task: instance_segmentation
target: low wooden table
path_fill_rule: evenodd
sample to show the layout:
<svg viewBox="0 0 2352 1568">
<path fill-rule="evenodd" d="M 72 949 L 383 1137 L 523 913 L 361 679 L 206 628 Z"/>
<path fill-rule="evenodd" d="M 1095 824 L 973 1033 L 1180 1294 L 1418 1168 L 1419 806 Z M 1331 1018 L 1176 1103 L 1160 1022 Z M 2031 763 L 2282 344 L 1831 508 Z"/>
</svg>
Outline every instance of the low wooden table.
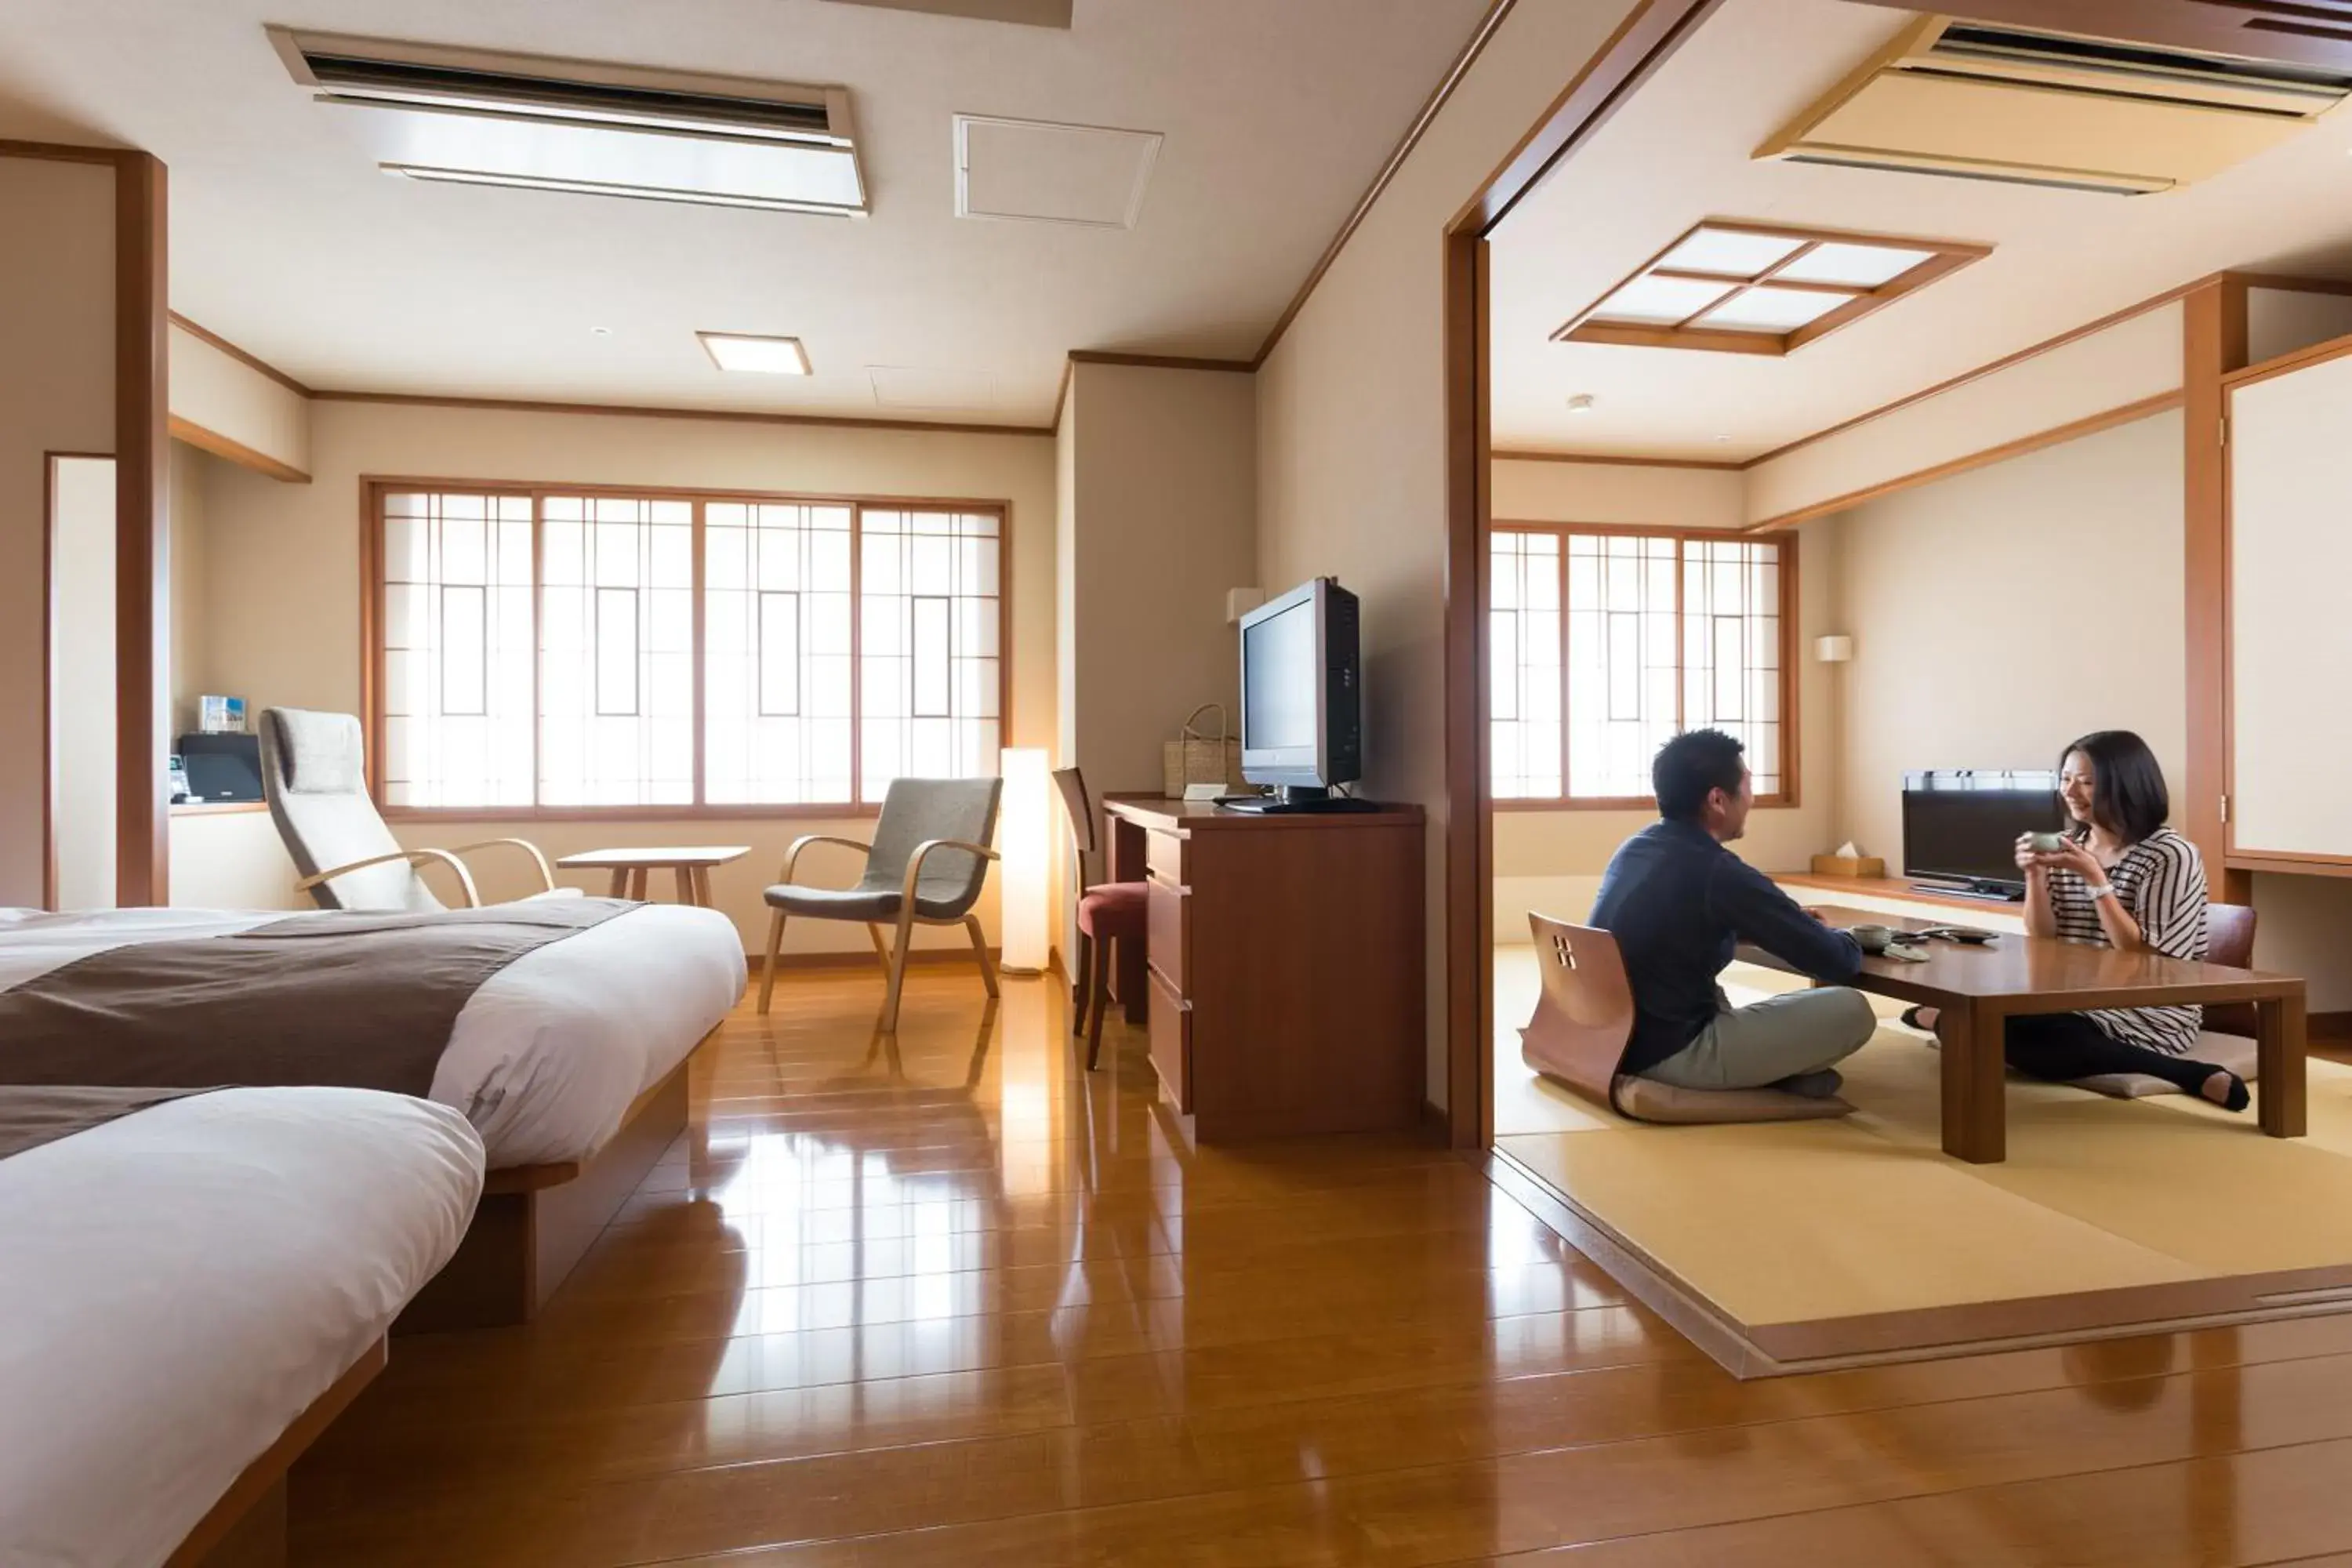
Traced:
<svg viewBox="0 0 2352 1568">
<path fill-rule="evenodd" d="M 649 871 L 667 867 L 674 871 L 677 902 L 705 908 L 713 907 L 709 877 L 710 868 L 740 859 L 751 851 L 748 846 L 608 848 L 566 855 L 554 861 L 558 868 L 574 870 L 608 869 L 611 875 L 608 897 L 646 899 Z"/>
<path fill-rule="evenodd" d="M 1982 1164 L 2005 1160 L 2004 1033 L 2009 1016 L 2146 1005 L 2252 1002 L 2258 1016 L 2256 1098 L 2262 1131 L 2274 1137 L 2299 1137 L 2305 1133 L 2305 982 L 2300 978 L 2055 939 L 2000 933 L 1988 945 L 1969 945 L 1937 939 L 1925 944 L 1927 963 L 1866 956 L 1854 988 L 1940 1009 L 1942 1148 L 1956 1158 Z M 1948 922 L 1902 919 L 1827 905 L 1813 911 L 1836 927 L 1873 923 L 1916 931 Z M 1741 958 L 1786 971 L 1788 964 L 1743 945 Z"/>
</svg>

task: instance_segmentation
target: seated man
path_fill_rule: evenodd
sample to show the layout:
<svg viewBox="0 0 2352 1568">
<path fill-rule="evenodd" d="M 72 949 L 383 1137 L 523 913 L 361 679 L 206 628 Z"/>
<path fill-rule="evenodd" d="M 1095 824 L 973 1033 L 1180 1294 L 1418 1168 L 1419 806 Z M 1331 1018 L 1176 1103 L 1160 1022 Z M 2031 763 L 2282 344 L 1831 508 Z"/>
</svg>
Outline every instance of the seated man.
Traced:
<svg viewBox="0 0 2352 1568">
<path fill-rule="evenodd" d="M 1661 819 L 1621 845 L 1605 873 L 1591 921 L 1615 935 L 1629 977 L 1638 1016 L 1620 1071 L 1696 1090 L 1775 1087 L 1817 1096 L 1833 1095 L 1843 1080 L 1832 1067 L 1870 1040 L 1877 1021 L 1862 994 L 1843 987 L 1794 992 L 1733 1010 L 1716 982 L 1742 940 L 1763 949 L 1817 980 L 1838 983 L 1857 973 L 1863 954 L 1852 936 L 1826 927 L 1724 846 L 1741 837 L 1754 797 L 1741 742 L 1717 730 L 1696 730 L 1675 736 L 1659 750 L 1652 770 Z"/>
</svg>

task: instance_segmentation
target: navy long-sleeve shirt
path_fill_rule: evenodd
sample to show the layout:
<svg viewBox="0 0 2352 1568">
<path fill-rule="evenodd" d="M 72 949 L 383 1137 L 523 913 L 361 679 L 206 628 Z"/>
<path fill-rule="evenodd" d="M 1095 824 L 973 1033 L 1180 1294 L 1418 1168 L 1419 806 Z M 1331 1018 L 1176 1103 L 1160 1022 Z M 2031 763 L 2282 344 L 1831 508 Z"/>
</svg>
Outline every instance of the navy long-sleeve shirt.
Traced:
<svg viewBox="0 0 2352 1568">
<path fill-rule="evenodd" d="M 1718 1012 L 1717 977 L 1743 941 L 1762 948 L 1814 979 L 1834 983 L 1849 980 L 1859 971 L 1863 952 L 1851 936 L 1822 925 L 1769 880 L 1696 825 L 1660 820 L 1622 844 L 1607 868 L 1591 921 L 1615 935 L 1627 970 L 1637 1011 L 1636 1024 L 1621 1070 L 1629 1074 L 1643 1072 L 1688 1046 Z"/>
</svg>

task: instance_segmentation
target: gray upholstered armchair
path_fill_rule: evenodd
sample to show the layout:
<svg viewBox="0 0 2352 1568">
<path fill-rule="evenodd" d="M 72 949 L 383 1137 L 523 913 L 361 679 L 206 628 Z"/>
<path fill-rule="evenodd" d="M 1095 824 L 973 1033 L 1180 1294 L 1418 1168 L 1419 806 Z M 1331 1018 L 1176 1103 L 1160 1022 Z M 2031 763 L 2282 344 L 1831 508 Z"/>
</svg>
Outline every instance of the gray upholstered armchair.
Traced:
<svg viewBox="0 0 2352 1568">
<path fill-rule="evenodd" d="M 260 713 L 259 736 L 265 796 L 273 819 L 301 878 L 298 883 L 322 909 L 431 911 L 446 908 L 418 875 L 421 865 L 438 864 L 451 871 L 467 907 L 479 907 L 479 893 L 461 856 L 493 847 L 509 847 L 528 855 L 540 875 L 541 894 L 558 892 L 551 866 L 538 848 L 521 838 L 492 839 L 449 849 L 404 849 L 396 842 L 367 793 L 362 732 L 359 719 L 348 714 L 273 708 Z"/>
<path fill-rule="evenodd" d="M 824 835 L 803 836 L 790 846 L 779 882 L 764 892 L 772 911 L 758 1011 L 768 1013 L 787 916 L 864 922 L 888 976 L 882 1030 L 896 1029 L 912 928 L 917 924 L 965 926 L 990 996 L 998 995 L 998 984 L 977 917 L 971 912 L 983 888 L 988 863 L 999 858 L 987 843 L 992 835 L 1002 785 L 998 779 L 925 780 L 901 778 L 890 784 L 871 845 Z M 794 875 L 803 852 L 817 843 L 842 847 L 866 856 L 865 874 L 849 889 L 798 886 Z M 896 922 L 896 943 L 886 947 L 879 924 Z"/>
</svg>

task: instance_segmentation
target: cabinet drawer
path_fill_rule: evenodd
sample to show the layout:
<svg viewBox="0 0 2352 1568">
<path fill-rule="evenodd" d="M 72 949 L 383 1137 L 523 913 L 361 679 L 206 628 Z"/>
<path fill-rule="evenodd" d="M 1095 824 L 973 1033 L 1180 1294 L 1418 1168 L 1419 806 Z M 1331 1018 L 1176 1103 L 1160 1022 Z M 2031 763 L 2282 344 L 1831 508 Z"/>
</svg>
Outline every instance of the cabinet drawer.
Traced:
<svg viewBox="0 0 2352 1568">
<path fill-rule="evenodd" d="M 1185 988 L 1187 973 L 1190 893 L 1154 879 L 1148 884 L 1147 939 L 1149 961 L 1180 994 Z"/>
<path fill-rule="evenodd" d="M 1151 873 L 1171 885 L 1181 885 L 1185 882 L 1183 855 L 1186 840 L 1173 834 L 1152 831 L 1146 834 L 1146 865 Z"/>
<path fill-rule="evenodd" d="M 1192 1008 L 1156 970 L 1150 971 L 1149 1045 L 1151 1065 L 1179 1112 L 1192 1112 Z"/>
</svg>

